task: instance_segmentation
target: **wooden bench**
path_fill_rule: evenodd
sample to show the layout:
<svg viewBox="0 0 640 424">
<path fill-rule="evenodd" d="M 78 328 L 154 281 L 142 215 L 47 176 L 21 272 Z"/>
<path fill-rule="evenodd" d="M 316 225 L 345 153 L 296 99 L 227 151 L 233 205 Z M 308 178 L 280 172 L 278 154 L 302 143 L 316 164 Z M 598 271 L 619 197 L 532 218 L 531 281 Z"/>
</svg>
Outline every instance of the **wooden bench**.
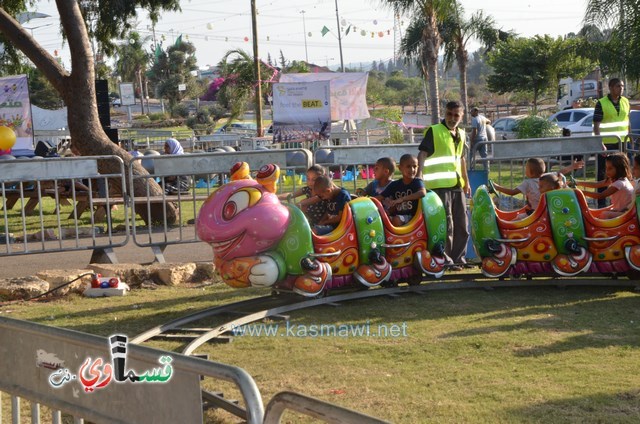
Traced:
<svg viewBox="0 0 640 424">
<path fill-rule="evenodd" d="M 39 191 L 34 189 L 28 190 L 23 190 L 22 194 L 20 190 L 13 189 L 9 190 L 5 190 L 5 207 L 7 211 L 12 209 L 21 198 L 29 199 L 24 207 L 24 211 L 25 215 L 29 215 L 33 214 L 41 198 L 48 197 L 55 199 L 55 190 L 51 189 L 43 189 Z M 70 203 L 65 196 L 59 196 L 59 200 L 62 205 L 69 205 Z"/>
</svg>

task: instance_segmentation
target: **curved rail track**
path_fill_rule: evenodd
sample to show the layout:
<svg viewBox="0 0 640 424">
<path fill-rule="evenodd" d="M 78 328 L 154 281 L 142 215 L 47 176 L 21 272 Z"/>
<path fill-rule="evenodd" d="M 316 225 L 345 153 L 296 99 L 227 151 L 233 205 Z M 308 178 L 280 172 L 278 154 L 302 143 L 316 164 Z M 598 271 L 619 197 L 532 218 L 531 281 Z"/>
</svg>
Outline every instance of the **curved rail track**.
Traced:
<svg viewBox="0 0 640 424">
<path fill-rule="evenodd" d="M 143 343 L 153 338 L 191 340 L 181 353 L 192 356 L 198 347 L 210 340 L 227 341 L 237 327 L 267 318 L 288 319 L 285 313 L 317 306 L 384 296 L 396 297 L 403 294 L 411 293 L 422 294 L 429 291 L 464 289 L 490 289 L 504 287 L 528 287 L 551 286 L 563 287 L 572 286 L 592 286 L 633 287 L 640 290 L 640 280 L 618 279 L 589 278 L 507 279 L 498 280 L 488 279 L 480 274 L 465 274 L 463 279 L 455 275 L 419 285 L 400 286 L 389 288 L 377 288 L 360 291 L 345 292 L 322 297 L 309 299 L 288 293 L 277 293 L 205 309 L 173 320 L 150 329 L 132 338 L 130 343 Z M 188 324 L 213 317 L 223 318 L 223 322 L 213 327 L 184 327 Z"/>
<path fill-rule="evenodd" d="M 234 329 L 266 318 L 288 320 L 287 313 L 298 310 L 324 305 L 335 305 L 345 302 L 383 296 L 398 297 L 404 294 L 423 294 L 430 291 L 465 289 L 484 289 L 488 290 L 505 287 L 553 287 L 586 286 L 630 287 L 640 290 L 640 281 L 614 277 L 604 278 L 579 278 L 493 279 L 488 279 L 481 274 L 447 275 L 437 281 L 431 281 L 418 285 L 406 285 L 387 288 L 377 288 L 360 291 L 345 292 L 311 299 L 304 298 L 290 293 L 277 293 L 205 309 L 173 320 L 150 329 L 132 338 L 131 343 L 143 343 L 154 338 L 160 338 L 174 340 L 184 340 L 188 342 L 181 353 L 193 356 L 198 348 L 209 341 L 228 342 L 233 336 Z M 246 418 L 246 411 L 234 400 L 225 399 L 223 393 L 203 391 L 203 407 L 208 408 L 221 408 L 241 418 Z M 187 327 L 190 323 L 217 318 L 220 322 L 210 327 Z"/>
</svg>

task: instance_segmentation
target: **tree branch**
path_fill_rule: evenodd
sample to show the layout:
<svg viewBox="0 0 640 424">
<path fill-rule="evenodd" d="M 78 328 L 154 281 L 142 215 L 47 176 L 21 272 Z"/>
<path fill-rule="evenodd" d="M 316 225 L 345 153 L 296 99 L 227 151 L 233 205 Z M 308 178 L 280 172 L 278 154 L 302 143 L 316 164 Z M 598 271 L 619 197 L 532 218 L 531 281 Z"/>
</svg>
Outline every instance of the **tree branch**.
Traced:
<svg viewBox="0 0 640 424">
<path fill-rule="evenodd" d="M 94 74 L 94 63 L 93 52 L 87 32 L 86 25 L 77 1 L 75 0 L 56 0 L 56 4 L 60 15 L 61 24 L 69 44 L 71 55 L 71 59 L 72 75 L 82 75 L 85 79 L 87 76 L 91 80 L 95 79 Z"/>
<path fill-rule="evenodd" d="M 34 40 L 32 36 L 12 17 L 2 8 L 0 8 L 0 32 L 30 59 L 38 69 L 40 69 L 56 90 L 62 95 L 64 91 L 64 78 L 69 75 L 54 58 Z"/>
</svg>

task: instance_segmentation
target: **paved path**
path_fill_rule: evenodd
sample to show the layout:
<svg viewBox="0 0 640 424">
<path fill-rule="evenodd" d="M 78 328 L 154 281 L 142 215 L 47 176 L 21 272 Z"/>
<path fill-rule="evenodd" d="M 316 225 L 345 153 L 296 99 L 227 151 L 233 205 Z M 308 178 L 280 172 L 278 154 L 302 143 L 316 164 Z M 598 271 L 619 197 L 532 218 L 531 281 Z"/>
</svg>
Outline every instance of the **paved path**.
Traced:
<svg viewBox="0 0 640 424">
<path fill-rule="evenodd" d="M 9 278 L 33 275 L 41 270 L 62 269 L 83 269 L 88 265 L 92 254 L 91 250 L 79 251 L 22 255 L 7 257 L 0 257 L 0 278 Z M 167 247 L 164 254 L 166 262 L 180 263 L 185 262 L 207 262 L 212 261 L 212 249 L 205 243 L 188 243 L 190 244 L 171 245 Z M 154 260 L 154 256 L 150 248 L 140 248 L 131 240 L 126 246 L 114 249 L 120 263 L 134 263 L 141 264 L 150 263 Z"/>
</svg>

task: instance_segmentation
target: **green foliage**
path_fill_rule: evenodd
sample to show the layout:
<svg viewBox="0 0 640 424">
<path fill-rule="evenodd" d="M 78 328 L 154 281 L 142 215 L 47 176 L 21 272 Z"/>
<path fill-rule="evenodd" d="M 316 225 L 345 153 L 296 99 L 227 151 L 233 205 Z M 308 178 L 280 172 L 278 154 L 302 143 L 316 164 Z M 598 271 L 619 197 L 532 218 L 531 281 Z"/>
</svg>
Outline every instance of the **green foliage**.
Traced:
<svg viewBox="0 0 640 424">
<path fill-rule="evenodd" d="M 216 105 L 201 108 L 195 116 L 191 117 L 186 121 L 186 125 L 198 134 L 211 134 L 215 128 L 218 121 L 227 115 L 227 111 L 221 105 L 215 104 Z"/>
<path fill-rule="evenodd" d="M 197 69 L 195 53 L 195 48 L 193 44 L 185 41 L 180 41 L 170 46 L 164 51 L 159 51 L 155 61 L 152 67 L 147 74 L 148 78 L 155 86 L 157 95 L 168 100 L 170 110 L 175 110 L 177 104 L 184 98 L 191 98 L 197 95 L 200 89 L 197 82 L 196 77 L 190 73 Z M 186 91 L 179 91 L 179 84 L 186 84 Z"/>
<path fill-rule="evenodd" d="M 395 108 L 388 107 L 381 109 L 372 111 L 371 116 L 375 118 L 383 119 L 383 125 L 389 132 L 389 137 L 381 141 L 381 144 L 400 144 L 404 143 L 404 136 L 403 132 L 395 122 L 402 122 L 402 112 Z"/>
<path fill-rule="evenodd" d="M 30 68 L 27 73 L 28 77 L 29 85 L 30 100 L 32 104 L 41 108 L 54 110 L 64 107 L 64 103 L 60 95 L 43 75 L 42 72 L 35 68 Z"/>
<path fill-rule="evenodd" d="M 86 22 L 93 23 L 86 26 L 90 36 L 99 42 L 101 49 L 108 55 L 112 55 L 117 49 L 116 41 L 127 39 L 128 33 L 136 27 L 138 23 L 136 19 L 130 19 L 138 16 L 139 8 L 145 9 L 152 22 L 157 22 L 161 11 L 180 11 L 180 0 L 139 0 L 133 1 L 111 0 L 98 0 L 96 1 L 79 1 Z"/>
<path fill-rule="evenodd" d="M 175 104 L 171 109 L 171 116 L 175 117 L 179 117 L 186 118 L 189 116 L 189 108 L 184 104 Z"/>
<path fill-rule="evenodd" d="M 556 137 L 561 135 L 561 129 L 555 124 L 542 117 L 535 115 L 529 115 L 518 122 L 515 129 L 518 139 L 541 138 Z"/>
<path fill-rule="evenodd" d="M 590 59 L 582 57 L 578 53 L 580 46 L 579 41 L 559 38 L 555 39 L 546 35 L 529 38 L 512 38 L 498 45 L 494 51 L 489 54 L 489 62 L 494 69 L 494 74 L 489 76 L 487 81 L 490 91 L 502 94 L 510 91 L 533 93 L 534 108 L 536 107 L 539 96 L 546 91 L 556 86 L 559 76 L 580 78 L 593 69 L 594 64 Z"/>
<path fill-rule="evenodd" d="M 640 10 L 637 0 L 621 0 L 615 1 L 589 0 L 586 7 L 585 18 L 585 27 L 579 33 L 591 43 L 591 47 L 588 51 L 593 55 L 597 57 L 600 67 L 604 74 L 609 75 L 614 74 L 623 75 L 632 80 L 640 80 L 640 33 Z"/>
<path fill-rule="evenodd" d="M 236 119 L 243 114 L 251 101 L 255 99 L 256 87 L 257 82 L 254 70 L 255 69 L 253 57 L 248 53 L 240 49 L 236 49 L 226 52 L 219 64 L 220 76 L 225 79 L 218 93 L 218 102 L 230 112 L 230 120 Z M 269 85 L 265 82 L 270 80 L 273 75 L 274 71 L 266 66 L 260 66 L 260 79 L 262 82 L 262 92 L 265 93 L 269 92 Z M 281 59 L 285 61 L 284 57 L 281 51 Z"/>
<path fill-rule="evenodd" d="M 160 121 L 168 118 L 168 115 L 165 113 L 159 112 L 155 112 L 157 113 L 152 113 L 148 114 L 148 117 L 151 122 Z"/>
</svg>

